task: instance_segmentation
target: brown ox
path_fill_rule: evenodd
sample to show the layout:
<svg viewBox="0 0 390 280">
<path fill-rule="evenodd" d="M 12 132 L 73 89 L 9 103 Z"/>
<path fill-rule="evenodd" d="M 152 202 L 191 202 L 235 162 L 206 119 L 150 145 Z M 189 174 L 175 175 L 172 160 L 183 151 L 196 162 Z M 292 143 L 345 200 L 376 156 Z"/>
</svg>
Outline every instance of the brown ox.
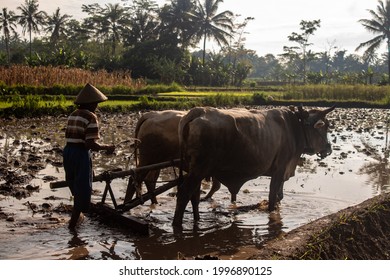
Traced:
<svg viewBox="0 0 390 280">
<path fill-rule="evenodd" d="M 193 206 L 193 213 L 195 222 L 199 219 L 199 193 L 201 179 L 210 176 L 214 177 L 229 189 L 232 195 L 236 195 L 244 183 L 259 176 L 271 176 L 268 211 L 273 211 L 276 205 L 283 197 L 283 183 L 294 175 L 297 164 L 302 154 L 317 154 L 324 158 L 331 153 L 331 146 L 327 139 L 327 132 L 329 124 L 326 118 L 326 114 L 332 111 L 334 107 L 324 110 L 315 109 L 307 111 L 299 107 L 298 111 L 287 109 L 249 110 L 238 109 L 222 110 L 211 108 L 195 108 L 182 118 L 179 127 L 179 134 L 182 153 L 182 161 L 185 162 L 189 171 L 178 191 L 173 225 L 181 227 L 185 209 L 190 199 Z"/>
<path fill-rule="evenodd" d="M 137 123 L 135 130 L 135 138 L 137 139 L 135 147 L 136 166 L 140 167 L 163 162 L 169 161 L 180 158 L 180 153 L 178 129 L 179 123 L 181 119 L 187 112 L 183 111 L 169 110 L 164 111 L 154 111 L 143 114 Z M 138 192 L 140 192 L 142 182 L 144 182 L 148 191 L 153 192 L 156 186 L 156 182 L 160 174 L 160 170 L 154 170 L 152 171 L 137 173 L 136 183 Z M 212 188 L 206 198 L 210 197 L 219 188 L 220 184 L 217 182 L 213 182 Z M 157 204 L 157 199 L 154 197 L 151 199 L 153 204 Z"/>
</svg>

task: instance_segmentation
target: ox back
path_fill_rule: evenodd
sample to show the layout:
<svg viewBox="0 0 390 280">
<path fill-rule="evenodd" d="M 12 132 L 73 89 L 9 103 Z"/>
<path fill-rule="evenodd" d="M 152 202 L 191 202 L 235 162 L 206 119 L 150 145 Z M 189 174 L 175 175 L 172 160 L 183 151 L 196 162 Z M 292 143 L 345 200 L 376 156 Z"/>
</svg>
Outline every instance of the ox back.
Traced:
<svg viewBox="0 0 390 280">
<path fill-rule="evenodd" d="M 179 143 L 178 130 L 178 126 L 181 119 L 187 112 L 183 111 L 167 110 L 165 111 L 154 111 L 146 113 L 139 119 L 135 131 L 135 138 L 139 140 L 137 146 L 138 150 L 137 159 L 137 166 L 143 166 L 158 163 L 175 159 L 180 157 Z"/>
<path fill-rule="evenodd" d="M 301 155 L 305 152 L 312 154 L 318 153 L 322 156 L 329 155 L 331 150 L 327 137 L 328 122 L 325 117 L 333 109 L 304 111 L 301 107 L 298 111 L 287 109 L 253 110 L 239 109 L 221 110 L 214 108 L 202 108 L 198 107 L 191 110 L 180 122 L 179 131 L 182 159 L 189 171 L 178 191 L 174 222 L 174 226 L 181 226 L 184 212 L 187 204 L 191 200 L 193 207 L 194 220 L 199 220 L 199 213 L 198 208 L 201 178 L 213 176 L 226 186 L 232 194 L 236 195 L 244 183 L 260 176 L 270 176 L 269 210 L 273 211 L 276 205 L 283 197 L 283 182 L 293 176 Z"/>
<path fill-rule="evenodd" d="M 153 111 L 143 114 L 137 123 L 134 137 L 137 139 L 135 147 L 135 155 L 137 167 L 145 166 L 168 161 L 180 158 L 180 151 L 178 129 L 180 120 L 187 114 L 188 111 L 166 110 L 164 111 Z M 149 192 L 155 191 L 156 183 L 160 173 L 158 169 L 137 174 L 137 190 L 139 195 L 142 182 L 144 182 Z M 218 190 L 220 186 L 218 181 L 213 180 L 212 188 L 205 198 L 210 198 L 214 192 Z M 154 204 L 158 203 L 155 196 L 151 199 Z"/>
<path fill-rule="evenodd" d="M 154 111 L 143 114 L 137 123 L 134 136 L 137 139 L 135 149 L 136 166 L 140 167 L 173 160 L 180 157 L 178 130 L 178 126 L 181 118 L 188 112 L 172 110 L 168 110 L 164 111 Z M 144 182 L 149 192 L 153 192 L 156 186 L 156 182 L 160 174 L 160 170 L 151 170 L 153 171 L 144 172 L 137 175 L 138 192 L 140 192 L 142 182 Z M 151 199 L 154 204 L 158 203 L 155 196 Z"/>
</svg>

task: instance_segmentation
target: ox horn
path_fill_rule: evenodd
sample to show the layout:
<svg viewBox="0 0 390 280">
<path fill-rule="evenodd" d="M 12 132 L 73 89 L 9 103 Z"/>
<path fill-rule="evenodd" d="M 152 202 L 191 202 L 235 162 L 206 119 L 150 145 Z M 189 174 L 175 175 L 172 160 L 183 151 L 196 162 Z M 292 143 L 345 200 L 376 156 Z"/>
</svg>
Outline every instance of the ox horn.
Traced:
<svg viewBox="0 0 390 280">
<path fill-rule="evenodd" d="M 324 116 L 332 111 L 336 108 L 336 105 L 333 105 L 333 106 L 329 108 L 322 111 L 322 113 Z"/>
</svg>

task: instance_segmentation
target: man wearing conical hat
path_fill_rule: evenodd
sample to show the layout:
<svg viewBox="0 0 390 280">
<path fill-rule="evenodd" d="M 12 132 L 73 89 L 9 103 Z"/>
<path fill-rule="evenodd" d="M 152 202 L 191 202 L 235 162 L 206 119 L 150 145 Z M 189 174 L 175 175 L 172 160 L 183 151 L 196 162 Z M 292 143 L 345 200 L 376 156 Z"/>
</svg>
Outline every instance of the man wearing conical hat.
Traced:
<svg viewBox="0 0 390 280">
<path fill-rule="evenodd" d="M 75 103 L 78 107 L 68 118 L 66 132 L 65 131 L 66 145 L 63 154 L 64 166 L 66 178 L 72 194 L 74 198 L 74 202 L 72 214 L 69 224 L 69 229 L 74 229 L 78 223 L 81 213 L 88 212 L 90 204 L 92 189 L 92 181 L 93 177 L 92 166 L 91 151 L 97 151 L 104 150 L 111 154 L 115 150 L 115 145 L 107 145 L 96 142 L 100 139 L 99 132 L 98 118 L 95 113 L 98 103 L 105 101 L 108 99 L 102 92 L 92 85 L 88 83 L 80 92 L 76 98 Z"/>
</svg>

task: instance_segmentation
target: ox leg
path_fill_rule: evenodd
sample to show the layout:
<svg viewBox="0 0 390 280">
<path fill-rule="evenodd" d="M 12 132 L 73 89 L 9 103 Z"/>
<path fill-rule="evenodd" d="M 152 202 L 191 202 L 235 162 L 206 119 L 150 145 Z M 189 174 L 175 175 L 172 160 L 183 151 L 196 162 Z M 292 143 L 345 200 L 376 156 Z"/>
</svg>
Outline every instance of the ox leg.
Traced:
<svg viewBox="0 0 390 280">
<path fill-rule="evenodd" d="M 273 175 L 275 176 L 272 176 L 270 184 L 269 201 L 268 209 L 270 212 L 275 210 L 277 202 L 278 202 L 282 199 L 279 199 L 280 192 L 283 193 L 283 191 L 279 190 L 283 188 L 283 184 L 284 182 L 281 176 Z"/>
<path fill-rule="evenodd" d="M 281 185 L 280 183 L 279 189 L 277 195 L 277 202 L 280 202 L 282 200 L 284 196 L 283 191 L 284 181 L 282 181 Z"/>
<path fill-rule="evenodd" d="M 231 201 L 232 203 L 236 202 L 237 198 L 237 193 L 231 193 Z"/>
<path fill-rule="evenodd" d="M 160 170 L 151 170 L 153 171 L 149 171 L 144 180 L 146 187 L 148 192 L 154 192 L 156 187 L 156 182 L 158 179 L 160 172 Z M 158 203 L 155 195 L 153 195 L 151 199 L 152 204 L 156 204 Z"/>
<path fill-rule="evenodd" d="M 238 185 L 234 184 L 232 185 L 228 185 L 227 187 L 231 195 L 231 201 L 232 203 L 236 202 L 237 198 L 237 194 L 241 187 L 241 185 Z"/>
<path fill-rule="evenodd" d="M 200 186 L 202 179 L 197 178 L 191 174 L 183 180 L 183 185 L 179 186 L 177 196 L 176 207 L 173 222 L 173 227 L 181 227 L 182 225 L 185 210 L 187 205 L 190 200 L 195 204 L 195 211 L 198 211 L 197 215 L 199 215 L 198 206 L 196 201 L 195 194 L 199 196 L 196 192 L 200 192 Z M 199 203 L 199 198 L 198 201 Z"/>
<path fill-rule="evenodd" d="M 142 184 L 143 180 L 145 177 L 147 173 L 135 173 L 135 177 L 136 185 L 135 184 L 136 192 L 136 197 L 141 199 L 142 203 L 144 202 L 142 196 Z"/>
<path fill-rule="evenodd" d="M 206 200 L 211 199 L 214 193 L 220 189 L 221 185 L 221 183 L 217 180 L 214 178 L 212 178 L 212 185 L 211 189 L 208 193 L 202 200 Z"/>
<path fill-rule="evenodd" d="M 200 196 L 200 183 L 199 186 L 195 192 L 192 196 L 191 198 L 191 202 L 193 210 L 193 215 L 195 223 L 196 222 L 200 220 L 199 208 Z"/>
<path fill-rule="evenodd" d="M 129 178 L 129 179 L 128 183 L 124 200 L 124 203 L 126 203 L 131 201 L 135 193 L 136 193 L 136 189 L 140 187 L 136 185 L 138 184 L 138 183 L 135 179 L 133 175 L 132 174 Z"/>
</svg>

